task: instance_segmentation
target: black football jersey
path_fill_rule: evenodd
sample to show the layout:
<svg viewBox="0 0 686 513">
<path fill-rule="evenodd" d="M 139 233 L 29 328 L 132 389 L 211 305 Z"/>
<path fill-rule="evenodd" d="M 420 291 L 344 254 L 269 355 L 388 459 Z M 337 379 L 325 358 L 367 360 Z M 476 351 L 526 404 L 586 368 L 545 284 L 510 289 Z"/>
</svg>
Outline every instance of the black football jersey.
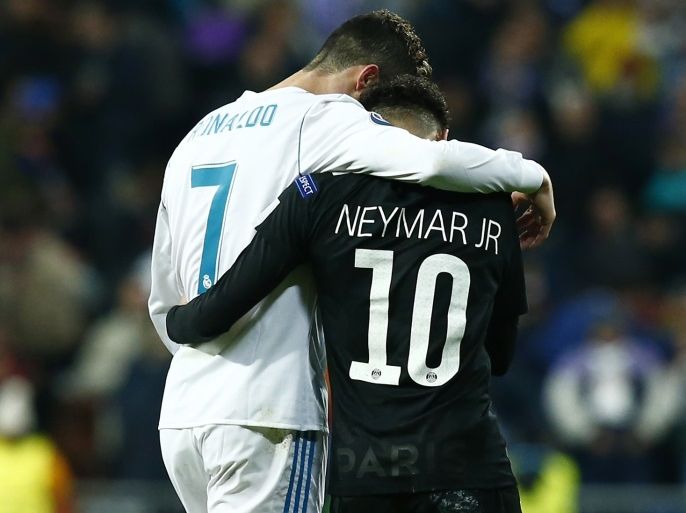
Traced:
<svg viewBox="0 0 686 513">
<path fill-rule="evenodd" d="M 490 362 L 484 343 L 493 312 L 517 316 L 527 311 L 521 257 L 512 204 L 507 194 L 478 195 L 452 193 L 365 176 L 302 176 L 280 196 L 278 205 L 257 229 L 257 235 L 228 272 L 206 294 L 170 312 L 167 323 L 170 336 L 180 342 L 194 342 L 219 335 L 281 281 L 298 264 L 310 261 L 317 285 L 332 393 L 332 433 L 328 492 L 335 495 L 362 495 L 465 488 L 493 488 L 515 484 L 489 395 Z"/>
</svg>

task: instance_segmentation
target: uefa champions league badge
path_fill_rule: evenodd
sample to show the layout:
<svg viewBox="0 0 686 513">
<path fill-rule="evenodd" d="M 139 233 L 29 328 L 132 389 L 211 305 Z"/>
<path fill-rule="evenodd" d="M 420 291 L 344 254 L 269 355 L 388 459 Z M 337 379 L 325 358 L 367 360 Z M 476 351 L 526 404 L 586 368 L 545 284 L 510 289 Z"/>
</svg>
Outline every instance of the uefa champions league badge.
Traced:
<svg viewBox="0 0 686 513">
<path fill-rule="evenodd" d="M 370 115 L 371 121 L 379 125 L 386 126 L 392 126 L 392 124 L 386 120 L 379 114 L 375 112 L 371 112 Z"/>
<path fill-rule="evenodd" d="M 314 195 L 318 190 L 317 186 L 312 175 L 304 175 L 299 177 L 294 181 L 302 197 L 306 199 Z"/>
</svg>

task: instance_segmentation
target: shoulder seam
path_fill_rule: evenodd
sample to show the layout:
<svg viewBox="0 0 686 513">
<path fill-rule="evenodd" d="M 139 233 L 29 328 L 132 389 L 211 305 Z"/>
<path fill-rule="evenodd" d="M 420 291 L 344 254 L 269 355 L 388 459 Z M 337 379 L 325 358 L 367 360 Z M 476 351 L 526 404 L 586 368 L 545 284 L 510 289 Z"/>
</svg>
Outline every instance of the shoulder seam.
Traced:
<svg viewBox="0 0 686 513">
<path fill-rule="evenodd" d="M 332 98 L 326 96 L 333 96 L 335 95 L 314 95 L 317 96 L 323 96 L 311 105 L 309 106 L 302 119 L 299 130 L 298 139 L 297 162 L 297 170 L 299 176 L 303 176 L 301 165 L 301 151 L 302 133 L 306 117 L 313 108 L 318 105 L 323 105 L 327 103 L 343 103 L 355 105 L 362 109 L 363 111 L 367 112 L 362 105 L 354 98 L 346 94 L 339 94 Z M 309 170 L 308 172 L 305 174 L 309 174 Z"/>
<path fill-rule="evenodd" d="M 301 149 L 302 133 L 304 125 L 305 120 L 307 116 L 310 111 L 317 103 L 313 103 L 313 104 L 309 106 L 302 119 L 299 130 L 298 140 L 297 163 L 297 167 L 298 175 L 302 177 L 301 166 Z"/>
</svg>

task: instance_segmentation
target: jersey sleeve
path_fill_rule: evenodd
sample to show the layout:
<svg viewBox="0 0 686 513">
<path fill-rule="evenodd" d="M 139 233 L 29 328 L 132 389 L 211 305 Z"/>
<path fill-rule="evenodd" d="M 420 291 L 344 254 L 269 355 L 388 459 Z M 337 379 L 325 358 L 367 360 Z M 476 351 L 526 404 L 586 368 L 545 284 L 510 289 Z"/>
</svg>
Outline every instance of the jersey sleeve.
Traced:
<svg viewBox="0 0 686 513">
<path fill-rule="evenodd" d="M 309 201 L 300 193 L 302 184 L 294 184 L 283 192 L 276 206 L 256 230 L 256 234 L 251 243 L 245 248 L 231 268 L 208 290 L 185 305 L 173 307 L 166 318 L 166 327 L 170 338 L 176 342 L 186 344 L 205 342 L 213 339 L 230 329 L 232 325 L 267 295 L 298 265 L 306 259 L 309 233 Z"/>
<path fill-rule="evenodd" d="M 166 331 L 165 322 L 166 315 L 171 308 L 183 300 L 176 279 L 176 274 L 172 264 L 171 237 L 168 214 L 163 202 L 161 202 L 158 210 L 152 254 L 151 273 L 151 290 L 148 303 L 149 313 L 156 330 L 162 341 L 173 355 L 180 346 L 171 340 Z"/>
<path fill-rule="evenodd" d="M 430 141 L 416 137 L 405 130 L 392 126 L 377 115 L 368 112 L 354 99 L 343 96 L 335 100 L 323 101 L 312 106 L 303 118 L 298 143 L 298 167 L 301 174 L 328 171 L 362 173 L 453 191 L 485 193 L 503 191 L 533 192 L 539 189 L 543 181 L 544 169 L 536 162 L 524 159 L 520 153 L 499 149 L 495 151 L 475 144 L 458 141 Z"/>
<path fill-rule="evenodd" d="M 517 337 L 518 323 L 519 317 L 527 312 L 528 308 L 526 293 L 522 256 L 515 224 L 513 219 L 510 228 L 511 233 L 510 252 L 496 296 L 493 310 L 486 336 L 485 346 L 491 361 L 491 374 L 496 375 L 503 375 L 508 369 L 513 359 Z M 506 208 L 510 209 L 509 204 Z"/>
<path fill-rule="evenodd" d="M 527 313 L 528 307 L 522 256 L 517 231 L 513 220 L 511 251 L 508 263 L 505 268 L 502 281 L 499 287 L 495 302 L 494 311 L 502 315 L 509 315 L 517 317 Z"/>
</svg>

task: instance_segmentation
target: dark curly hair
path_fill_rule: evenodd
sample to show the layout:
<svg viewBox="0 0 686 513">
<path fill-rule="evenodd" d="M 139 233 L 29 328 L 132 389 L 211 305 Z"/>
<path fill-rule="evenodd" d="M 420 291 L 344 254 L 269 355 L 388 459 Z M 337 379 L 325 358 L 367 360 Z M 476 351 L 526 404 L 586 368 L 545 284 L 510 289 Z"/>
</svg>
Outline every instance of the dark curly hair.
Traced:
<svg viewBox="0 0 686 513">
<path fill-rule="evenodd" d="M 409 117 L 415 118 L 427 131 L 448 129 L 450 121 L 450 115 L 446 99 L 436 84 L 427 79 L 410 75 L 403 75 L 387 82 L 382 82 L 376 85 L 365 89 L 360 97 L 360 101 L 367 110 L 374 111 L 388 118 Z"/>
<path fill-rule="evenodd" d="M 402 74 L 407 74 L 431 78 L 432 69 L 428 62 L 428 56 L 420 39 L 409 22 L 398 15 L 387 10 L 377 10 L 370 13 L 356 16 L 345 22 L 331 34 L 315 57 L 304 69 L 309 70 L 319 69 L 331 72 L 338 72 L 355 65 L 370 64 L 378 64 L 380 80 L 390 80 Z"/>
</svg>

